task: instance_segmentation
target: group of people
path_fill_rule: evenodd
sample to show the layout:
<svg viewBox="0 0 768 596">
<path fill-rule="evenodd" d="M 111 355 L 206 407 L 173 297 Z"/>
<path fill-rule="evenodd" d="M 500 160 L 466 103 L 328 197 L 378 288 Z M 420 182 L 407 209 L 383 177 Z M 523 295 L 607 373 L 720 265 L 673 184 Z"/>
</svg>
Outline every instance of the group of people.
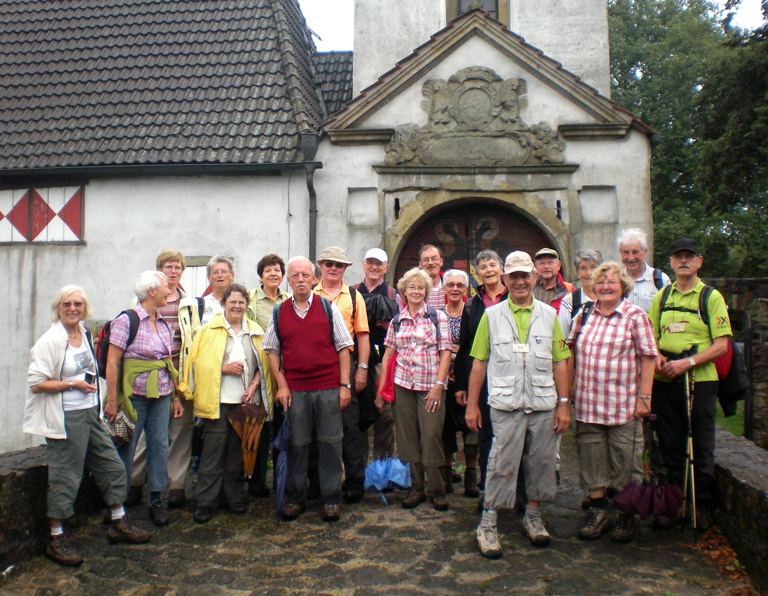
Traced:
<svg viewBox="0 0 768 596">
<path fill-rule="evenodd" d="M 262 284 L 250 291 L 236 281 L 233 261 L 214 256 L 206 266 L 211 293 L 201 298 L 188 297 L 179 283 L 186 264 L 182 253 L 168 249 L 157 255 L 156 270 L 142 273 L 135 282 L 136 303 L 110 323 L 105 396 L 101 394 L 96 354 L 84 322 L 91 314 L 85 291 L 75 285 L 62 287 L 52 304 L 53 325 L 31 349 L 24 431 L 46 437 L 49 469 L 48 514 L 52 531 L 46 554 L 63 565 L 78 565 L 82 559 L 63 534 L 62 521 L 69 517 L 85 466 L 94 476 L 110 508 L 108 537 L 111 542 L 145 543 L 151 536 L 130 521 L 123 504 L 140 502 L 145 482 L 149 487 L 149 517 L 158 527 L 169 523 L 168 507 L 183 506 L 195 418 L 201 421 L 203 438 L 195 488 L 194 521 L 206 524 L 219 506 L 239 515 L 245 512 L 245 481 L 240 439 L 226 416 L 243 403 L 263 407 L 266 419 L 248 492 L 259 497 L 270 494 L 266 479 L 271 440 L 283 423 L 291 428 L 283 520 L 298 519 L 312 496 L 322 499 L 322 518 L 329 523 L 340 519 L 340 504 L 361 501 L 371 432 L 374 458 L 397 457 L 410 466 L 411 486 L 401 505 L 412 509 L 427 501 L 439 512 L 449 508 L 445 493 L 454 491 L 453 459 L 461 432 L 465 460 L 464 495 L 476 499 L 484 488 L 476 542 L 483 557 L 498 558 L 502 553 L 497 527 L 497 510 L 524 503 L 523 529 L 535 546 L 551 541 L 538 506 L 554 498 L 559 480 L 559 439 L 575 417 L 581 480 L 590 504 L 580 537 L 593 540 L 608 529 L 608 496 L 640 473 L 644 439 L 642 421 L 651 411 L 658 413 L 658 436 L 672 482 L 682 483 L 685 452 L 684 394 L 677 379 L 695 367 L 694 439 L 700 504 L 711 505 L 716 379 L 711 370 L 731 330 L 722 296 L 711 292 L 708 326 L 696 318 L 702 259 L 696 243 L 686 238 L 672 245 L 670 263 L 678 278 L 663 305 L 657 291 L 671 280 L 645 263 L 647 240 L 637 229 L 624 232 L 618 242 L 623 265 L 603 262 L 599 250 L 579 250 L 575 260 L 580 289 L 564 281 L 557 251 L 545 247 L 533 257 L 519 250 L 503 259 L 491 249 L 480 252 L 474 261 L 475 295 L 471 297 L 468 273 L 454 269 L 444 272 L 440 248 L 428 244 L 419 252 L 419 266 L 407 271 L 393 289 L 383 282 L 389 266 L 386 251 L 372 247 L 363 258 L 364 281 L 351 287 L 342 280 L 351 262 L 341 247 L 324 248 L 315 264 L 303 257 L 265 256 L 256 267 Z M 113 423 L 120 412 L 136 424 L 131 441 L 116 449 L 100 419 Z M 633 516 L 619 514 L 612 539 L 621 543 L 632 539 Z M 280 289 L 285 277 L 291 293 Z"/>
</svg>

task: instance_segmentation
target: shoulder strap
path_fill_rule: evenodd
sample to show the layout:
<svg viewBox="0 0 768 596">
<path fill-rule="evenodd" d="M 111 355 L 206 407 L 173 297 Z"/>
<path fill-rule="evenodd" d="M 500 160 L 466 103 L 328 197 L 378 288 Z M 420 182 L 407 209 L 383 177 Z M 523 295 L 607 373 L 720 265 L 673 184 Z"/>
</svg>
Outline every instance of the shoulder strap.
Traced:
<svg viewBox="0 0 768 596">
<path fill-rule="evenodd" d="M 435 327 L 438 341 L 441 339 L 441 334 L 439 325 L 438 321 L 438 317 L 436 309 L 427 304 L 426 307 L 427 316 L 429 317 Z"/>
<path fill-rule="evenodd" d="M 583 294 L 583 288 L 579 288 L 572 293 L 572 304 L 571 319 L 575 318 L 582 304 Z"/>
<path fill-rule="evenodd" d="M 666 308 L 666 303 L 668 299 L 670 293 L 672 289 L 672 284 L 664 288 L 661 295 L 659 306 L 659 313 L 663 312 Z"/>
<path fill-rule="evenodd" d="M 662 272 L 658 268 L 654 268 L 653 273 L 653 279 L 655 286 L 659 291 L 664 286 Z"/>
<path fill-rule="evenodd" d="M 400 324 L 400 313 L 398 312 L 392 320 L 391 323 L 392 327 L 393 326 L 395 334 L 399 332 Z"/>
<path fill-rule="evenodd" d="M 581 323 L 582 327 L 587 321 L 594 307 L 594 301 L 587 301 L 584 305 L 582 313 L 582 319 Z"/>
<path fill-rule="evenodd" d="M 202 297 L 197 297 L 198 313 L 199 320 L 202 322 L 205 306 L 204 298 Z"/>
<path fill-rule="evenodd" d="M 391 286 L 387 286 L 387 297 L 393 300 L 396 300 L 397 294 L 396 290 L 392 287 Z"/>
<path fill-rule="evenodd" d="M 278 341 L 282 346 L 282 344 L 279 332 L 279 325 L 280 311 L 283 304 L 289 302 L 288 299 L 282 303 L 277 305 L 273 309 L 272 314 L 273 328 Z"/>
<path fill-rule="evenodd" d="M 128 315 L 129 323 L 129 332 L 128 339 L 126 348 L 132 344 L 137 334 L 139 325 L 139 317 L 137 312 L 133 309 L 131 309 L 122 312 Z"/>
<path fill-rule="evenodd" d="M 708 300 L 714 288 L 706 284 L 705 284 L 700 293 L 699 302 L 699 313 L 702 320 L 707 327 L 709 327 Z"/>
<path fill-rule="evenodd" d="M 353 331 L 355 325 L 356 305 L 357 289 L 353 286 L 349 286 L 351 300 L 352 302 L 352 321 Z"/>
<path fill-rule="evenodd" d="M 695 310 L 683 307 L 667 307 L 666 303 L 672 288 L 671 285 L 665 287 L 662 291 L 659 308 L 659 315 L 665 311 L 675 311 L 696 314 L 701 318 L 705 325 L 709 326 L 708 303 L 708 299 L 714 289 L 710 286 L 705 284 L 700 293 L 699 298 L 698 310 Z"/>
<path fill-rule="evenodd" d="M 334 324 L 333 319 L 332 306 L 330 301 L 321 296 L 317 295 L 320 298 L 323 309 L 328 320 L 329 321 L 331 338 L 331 343 L 335 346 L 334 337 Z"/>
</svg>

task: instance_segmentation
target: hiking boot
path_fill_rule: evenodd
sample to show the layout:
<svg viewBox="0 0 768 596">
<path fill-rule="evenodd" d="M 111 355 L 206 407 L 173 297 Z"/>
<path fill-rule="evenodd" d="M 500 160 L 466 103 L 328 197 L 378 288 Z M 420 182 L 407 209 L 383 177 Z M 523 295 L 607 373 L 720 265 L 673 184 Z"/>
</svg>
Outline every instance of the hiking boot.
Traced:
<svg viewBox="0 0 768 596">
<path fill-rule="evenodd" d="M 168 508 L 179 508 L 183 506 L 186 501 L 186 497 L 184 489 L 170 489 L 167 504 Z"/>
<path fill-rule="evenodd" d="M 123 504 L 125 507 L 129 507 L 134 506 L 142 502 L 143 496 L 143 486 L 130 486 Z"/>
<path fill-rule="evenodd" d="M 339 504 L 325 504 L 323 508 L 323 520 L 327 522 L 335 522 L 339 520 L 340 516 L 340 509 Z"/>
<path fill-rule="evenodd" d="M 419 504 L 426 501 L 426 497 L 423 491 L 415 491 L 411 490 L 406 497 L 402 502 L 402 507 L 406 509 L 412 509 L 418 507 Z"/>
<path fill-rule="evenodd" d="M 452 475 L 452 468 L 449 466 L 441 466 L 440 469 L 443 479 L 444 489 L 446 494 L 453 493 L 454 491 Z"/>
<path fill-rule="evenodd" d="M 536 509 L 529 509 L 526 513 L 523 519 L 523 530 L 534 546 L 546 546 L 550 543 L 551 538 L 542 521 L 540 512 Z"/>
<path fill-rule="evenodd" d="M 305 509 L 305 505 L 291 504 L 286 504 L 283 508 L 281 515 L 282 519 L 287 521 L 291 521 L 296 519 L 303 513 Z"/>
<path fill-rule="evenodd" d="M 437 511 L 445 511 L 449 509 L 449 504 L 444 495 L 437 495 L 430 498 L 434 509 Z"/>
<path fill-rule="evenodd" d="M 203 506 L 199 506 L 195 508 L 194 517 L 194 521 L 197 523 L 206 523 L 211 520 L 212 516 L 210 507 Z"/>
<path fill-rule="evenodd" d="M 491 559 L 497 559 L 502 557 L 502 551 L 496 526 L 485 526 L 479 525 L 476 532 L 475 542 L 482 556 Z"/>
<path fill-rule="evenodd" d="M 619 512 L 611 538 L 614 543 L 628 543 L 632 541 L 634 535 L 633 531 L 634 525 L 634 514 Z"/>
<path fill-rule="evenodd" d="M 170 520 L 167 509 L 162 500 L 154 501 L 149 505 L 149 516 L 155 526 L 164 526 L 169 524 Z"/>
<path fill-rule="evenodd" d="M 465 470 L 464 485 L 464 496 L 468 498 L 479 498 L 480 493 L 477 481 L 477 472 L 476 468 L 468 468 Z"/>
<path fill-rule="evenodd" d="M 126 513 L 122 518 L 112 521 L 109 527 L 107 535 L 108 541 L 114 544 L 122 542 L 127 542 L 133 544 L 142 544 L 150 541 L 150 533 L 134 525 L 129 517 Z"/>
<path fill-rule="evenodd" d="M 71 545 L 63 533 L 56 536 L 51 536 L 45 552 L 47 557 L 61 565 L 66 566 L 78 566 L 83 563 L 83 559 Z"/>
<path fill-rule="evenodd" d="M 600 537 L 602 533 L 606 531 L 609 527 L 610 523 L 605 509 L 601 509 L 596 507 L 590 507 L 587 512 L 585 523 L 579 531 L 579 538 L 586 540 L 594 540 Z"/>
</svg>

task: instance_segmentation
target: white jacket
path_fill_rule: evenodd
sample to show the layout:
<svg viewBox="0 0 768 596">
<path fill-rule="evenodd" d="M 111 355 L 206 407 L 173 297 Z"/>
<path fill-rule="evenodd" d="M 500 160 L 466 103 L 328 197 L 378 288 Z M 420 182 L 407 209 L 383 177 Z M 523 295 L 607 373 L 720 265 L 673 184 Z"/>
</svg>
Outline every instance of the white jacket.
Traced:
<svg viewBox="0 0 768 596">
<path fill-rule="evenodd" d="M 33 393 L 30 388 L 48 380 L 60 380 L 68 341 L 67 331 L 60 321 L 52 325 L 50 329 L 43 334 L 30 351 L 28 374 L 28 384 L 23 424 L 23 432 L 42 436 L 52 439 L 66 439 L 65 420 L 62 392 L 50 393 Z M 94 362 L 97 362 L 96 355 L 85 331 L 85 327 L 81 323 L 80 328 L 82 340 L 90 349 Z M 101 405 L 101 394 L 100 383 L 97 382 L 99 403 Z M 99 412 L 102 416 L 100 407 Z"/>
</svg>

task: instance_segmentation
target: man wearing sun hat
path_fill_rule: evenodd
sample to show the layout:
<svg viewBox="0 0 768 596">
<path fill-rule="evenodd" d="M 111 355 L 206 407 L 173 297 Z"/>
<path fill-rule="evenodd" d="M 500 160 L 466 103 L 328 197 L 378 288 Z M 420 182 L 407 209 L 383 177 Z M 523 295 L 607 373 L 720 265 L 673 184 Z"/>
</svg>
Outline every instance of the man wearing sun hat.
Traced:
<svg viewBox="0 0 768 596">
<path fill-rule="evenodd" d="M 488 400 L 494 436 L 489 457 L 482 518 L 476 532 L 476 543 L 482 555 L 488 558 L 500 558 L 502 553 L 497 530 L 497 510 L 515 506 L 517 477 L 522 465 L 525 471 L 528 501 L 522 527 L 534 546 L 545 546 L 551 540 L 539 513 L 539 502 L 553 500 L 557 491 L 555 475 L 556 436 L 566 431 L 571 421 L 567 361 L 570 353 L 554 309 L 533 297 L 535 279 L 533 262 L 527 252 L 517 251 L 507 256 L 504 266 L 505 282 L 509 291 L 508 299 L 487 309 L 478 326 L 471 352 L 474 361 L 469 381 L 466 420 L 470 429 L 476 432 L 483 422 L 478 405 L 480 392 L 486 377 L 488 385 Z"/>
<path fill-rule="evenodd" d="M 553 307 L 558 313 L 563 298 L 568 294 L 574 291 L 574 286 L 564 280 L 560 270 L 562 265 L 557 251 L 551 248 L 543 248 L 536 253 L 534 258 L 536 271 L 538 276 L 533 292 L 535 298 Z"/>
</svg>

